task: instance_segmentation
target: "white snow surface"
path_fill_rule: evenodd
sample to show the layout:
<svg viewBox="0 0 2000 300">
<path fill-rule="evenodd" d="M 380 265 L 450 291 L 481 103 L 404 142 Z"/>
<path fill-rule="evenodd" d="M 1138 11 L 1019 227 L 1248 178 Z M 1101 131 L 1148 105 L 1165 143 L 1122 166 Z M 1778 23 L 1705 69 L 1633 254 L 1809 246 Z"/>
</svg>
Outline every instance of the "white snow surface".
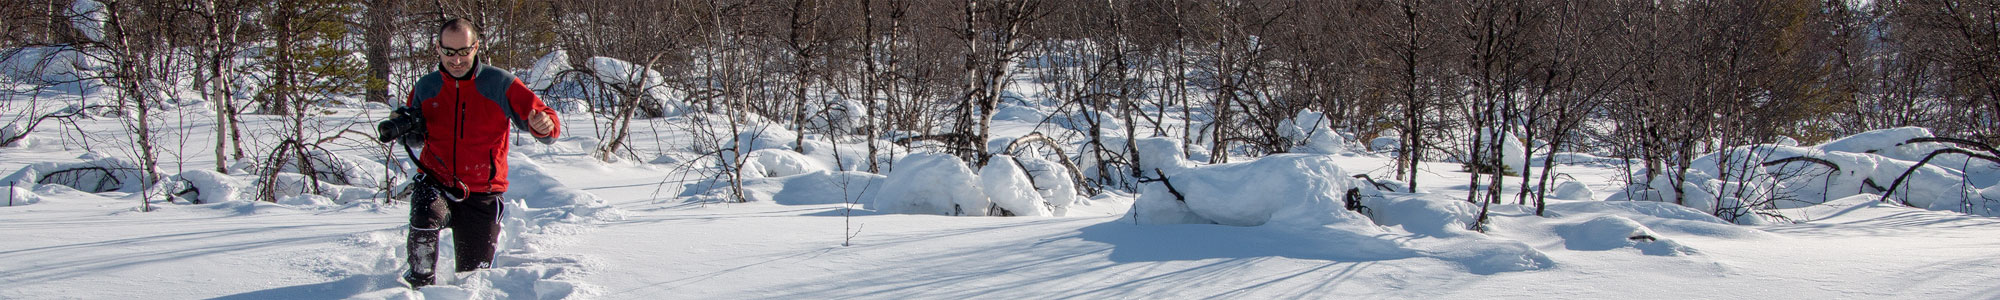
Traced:
<svg viewBox="0 0 2000 300">
<path fill-rule="evenodd" d="M 1320 113 L 1309 109 L 1300 111 L 1294 118 L 1284 120 L 1279 123 L 1278 132 L 1281 136 L 1295 143 L 1292 153 L 1342 154 L 1352 153 L 1354 147 L 1348 142 L 1350 138 L 1332 130 L 1333 121 Z"/>
<path fill-rule="evenodd" d="M 985 166 L 981 168 L 979 175 L 981 188 L 996 207 L 1003 209 L 1016 216 L 1052 216 L 1051 206 L 1046 202 L 1021 167 L 1015 164 L 1013 156 L 997 155 L 990 158 Z"/>
<path fill-rule="evenodd" d="M 874 200 L 868 203 L 867 208 L 886 213 L 985 216 L 991 203 L 983 190 L 978 177 L 965 163 L 950 155 L 931 153 L 919 153 L 906 156 L 896 162 L 896 168 L 888 174 Z"/>
<path fill-rule="evenodd" d="M 1935 151 L 1953 146 L 1942 143 L 1905 143 L 1913 139 L 1933 137 L 1927 129 L 1905 127 L 1872 131 L 1835 140 L 1812 147 L 1801 147 L 1766 144 L 1734 147 L 1699 157 L 1692 162 L 1677 194 L 1672 177 L 1660 175 L 1649 182 L 1636 183 L 1610 195 L 1610 199 L 1681 203 L 1701 211 L 1743 215 L 1734 222 L 1746 224 L 1759 224 L 1783 221 L 1755 211 L 1804 207 L 1857 195 L 1880 195 L 1893 187 L 1896 192 L 1885 199 L 1919 208 L 1967 213 L 1984 216 L 2000 216 L 2000 197 L 1982 195 L 1983 190 L 2000 185 L 2000 164 L 1956 154 L 1940 155 L 1921 167 L 1911 168 Z M 1792 158 L 1807 158 L 1832 164 L 1809 161 L 1780 162 Z M 1646 178 L 1641 170 L 1634 173 L 1635 178 Z M 1780 163 L 1764 166 L 1768 162 Z"/>
<path fill-rule="evenodd" d="M 1271 223 L 1287 226 L 1342 226 L 1368 223 L 1367 218 L 1343 208 L 1344 198 L 1349 188 L 1356 186 L 1353 179 L 1324 155 L 1283 154 L 1271 156 L 1249 162 L 1196 167 L 1165 173 L 1165 180 L 1148 183 L 1138 201 L 1137 221 L 1144 224 L 1217 224 L 1233 226 L 1260 226 Z"/>
<path fill-rule="evenodd" d="M 284 191 L 272 202 L 255 202 L 260 160 L 215 161 L 210 113 L 167 107 L 160 124 L 170 136 L 152 189 L 136 173 L 130 135 L 116 118 L 85 119 L 28 133 L 32 143 L 0 147 L 0 172 L 8 173 L 0 222 L 0 299 L 1347 299 L 1876 299 L 2000 299 L 2000 262 L 1994 259 L 2000 219 L 1965 213 L 1960 196 L 2000 199 L 1990 163 L 1942 156 L 1917 172 L 1885 203 L 1862 179 L 1885 185 L 1923 156 L 1950 144 L 1902 142 L 1932 134 L 1919 128 L 1886 129 L 1809 147 L 1767 145 L 1727 148 L 1732 158 L 1704 157 L 1699 164 L 1715 165 L 1752 158 L 1758 162 L 1807 155 L 1839 165 L 1838 173 L 1812 169 L 1790 177 L 1696 177 L 1688 196 L 1784 191 L 1800 195 L 1760 210 L 1790 222 L 1734 222 L 1713 216 L 1713 208 L 1652 201 L 1603 201 L 1595 197 L 1660 199 L 1660 185 L 1626 186 L 1628 170 L 1593 157 L 1557 154 L 1562 179 L 1544 211 L 1513 203 L 1520 180 L 1510 177 L 1482 232 L 1471 230 L 1482 205 L 1465 201 L 1467 177 L 1459 164 L 1427 162 L 1419 166 L 1416 191 L 1381 191 L 1348 175 L 1395 178 L 1392 158 L 1366 155 L 1284 154 L 1208 166 L 1187 160 L 1178 139 L 1108 136 L 1106 148 L 1137 148 L 1141 168 L 1169 180 L 1140 183 L 1135 194 L 1112 189 L 1086 197 L 1059 163 L 1030 152 L 975 169 L 954 156 L 893 147 L 867 160 L 861 142 L 808 135 L 806 143 L 794 145 L 799 133 L 769 120 L 749 120 L 740 132 L 703 133 L 743 152 L 717 155 L 725 146 L 695 144 L 688 114 L 635 124 L 633 150 L 666 163 L 597 160 L 592 152 L 603 138 L 581 129 L 549 146 L 515 138 L 500 249 L 493 268 L 441 276 L 440 284 L 413 290 L 400 284 L 409 214 L 407 203 L 381 201 L 383 186 L 394 189 L 408 162 L 371 143 L 329 145 L 319 156 L 343 160 L 323 170 L 357 177 L 350 182 L 313 185 L 293 169 L 276 175 Z M 994 125 L 995 141 L 1041 131 L 1074 151 L 1078 132 L 1034 119 L 1058 110 L 1024 106 Z M 321 117 L 330 123 L 371 123 L 387 113 L 382 107 L 336 107 Z M 715 180 L 725 159 L 743 159 L 760 167 L 739 189 Z M 274 145 L 277 116 L 245 115 L 251 145 Z M 60 109 L 62 102 L 1 111 L 3 117 Z M 995 206 L 1044 216 L 991 217 L 986 210 Z M 1036 100 L 1035 85 L 1017 84 L 1008 91 Z M 593 116 L 565 114 L 566 124 L 590 124 Z M 1763 169 L 1829 168 L 1800 162 Z M 446 243 L 440 268 L 450 268 L 452 248 Z M 884 175 L 863 172 L 870 161 L 881 163 Z M 1347 210 L 1350 189 L 1361 208 Z M 70 100 L 107 101 L 79 93 Z"/>
</svg>

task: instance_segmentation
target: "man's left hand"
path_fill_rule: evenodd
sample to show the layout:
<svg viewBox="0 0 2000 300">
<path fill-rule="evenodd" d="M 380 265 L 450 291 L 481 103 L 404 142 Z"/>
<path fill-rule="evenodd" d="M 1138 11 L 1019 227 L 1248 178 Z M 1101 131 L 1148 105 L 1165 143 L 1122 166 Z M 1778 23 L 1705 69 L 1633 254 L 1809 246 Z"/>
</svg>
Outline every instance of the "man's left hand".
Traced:
<svg viewBox="0 0 2000 300">
<path fill-rule="evenodd" d="M 545 112 L 536 111 L 529 117 L 529 127 L 533 130 L 535 135 L 548 135 L 554 128 L 554 124 Z"/>
</svg>

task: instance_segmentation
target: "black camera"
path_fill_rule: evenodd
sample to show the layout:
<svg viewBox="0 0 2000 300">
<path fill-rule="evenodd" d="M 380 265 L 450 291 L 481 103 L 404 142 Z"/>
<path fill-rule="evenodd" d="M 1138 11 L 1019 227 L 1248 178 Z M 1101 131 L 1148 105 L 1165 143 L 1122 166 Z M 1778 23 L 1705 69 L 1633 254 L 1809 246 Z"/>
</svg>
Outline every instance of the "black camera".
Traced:
<svg viewBox="0 0 2000 300">
<path fill-rule="evenodd" d="M 425 123 L 416 107 L 404 106 L 398 108 L 392 112 L 390 118 L 377 124 L 378 136 L 378 141 L 386 143 L 392 140 L 399 140 L 406 145 L 420 144 L 425 136 Z"/>
</svg>

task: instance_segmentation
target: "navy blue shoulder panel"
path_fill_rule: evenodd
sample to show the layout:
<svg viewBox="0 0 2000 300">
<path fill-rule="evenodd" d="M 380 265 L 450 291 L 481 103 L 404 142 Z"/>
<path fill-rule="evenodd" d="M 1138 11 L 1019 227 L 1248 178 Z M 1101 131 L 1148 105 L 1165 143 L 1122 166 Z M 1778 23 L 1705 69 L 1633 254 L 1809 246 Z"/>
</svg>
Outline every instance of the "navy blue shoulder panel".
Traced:
<svg viewBox="0 0 2000 300">
<path fill-rule="evenodd" d="M 419 79 L 412 88 L 412 95 L 414 100 L 411 105 L 419 104 L 437 96 L 440 92 L 442 88 L 442 78 L 439 72 L 432 72 L 427 75 Z"/>
<path fill-rule="evenodd" d="M 516 128 L 525 132 L 532 132 L 527 126 L 527 121 L 514 111 L 507 93 L 508 89 L 517 81 L 513 74 L 489 65 L 481 64 L 474 83 L 477 90 L 481 95 L 497 104 Z"/>
</svg>

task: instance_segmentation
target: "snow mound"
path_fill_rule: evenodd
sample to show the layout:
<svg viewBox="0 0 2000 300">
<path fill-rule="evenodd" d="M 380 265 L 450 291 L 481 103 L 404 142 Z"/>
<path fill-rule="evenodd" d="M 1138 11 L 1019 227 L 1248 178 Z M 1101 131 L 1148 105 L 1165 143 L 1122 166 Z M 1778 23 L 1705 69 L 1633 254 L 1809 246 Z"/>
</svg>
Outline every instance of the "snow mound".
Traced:
<svg viewBox="0 0 2000 300">
<path fill-rule="evenodd" d="M 1079 111 L 1048 117 L 1048 122 L 1057 127 L 1083 133 L 1089 133 L 1093 122 L 1101 132 L 1108 133 L 1117 132 L 1121 135 L 1124 129 L 1123 125 L 1117 117 L 1103 111 L 1091 110 L 1089 111 Z"/>
<path fill-rule="evenodd" d="M 1594 215 L 1618 215 L 1638 222 L 1650 229 L 1676 235 L 1734 239 L 1743 239 L 1767 237 L 1771 234 L 1750 227 L 1738 226 L 1709 214 L 1686 207 L 1669 203 L 1630 201 L 1577 201 L 1549 203 L 1546 208 L 1549 217 L 1584 217 Z"/>
<path fill-rule="evenodd" d="M 373 160 L 359 158 L 352 155 L 334 153 L 323 150 L 314 149 L 306 152 L 306 159 L 310 161 L 311 173 L 318 175 L 319 180 L 334 184 L 367 187 L 377 187 L 383 182 L 383 178 L 387 173 L 387 168 L 382 164 Z M 295 162 L 287 162 L 276 166 L 280 172 L 298 173 L 303 174 L 308 172 L 303 172 Z"/>
<path fill-rule="evenodd" d="M 41 162 L 28 165 L 4 178 L 0 178 L 0 182 L 14 187 L 32 187 L 42 184 L 51 184 L 64 186 L 88 193 L 114 192 L 123 192 L 132 193 L 140 191 L 147 183 L 143 182 L 144 173 L 135 163 L 121 158 L 111 157 L 95 153 L 88 153 L 79 158 L 86 161 L 67 163 Z"/>
<path fill-rule="evenodd" d="M 105 37 L 104 26 L 109 21 L 108 16 L 109 12 L 104 4 L 94 0 L 79 0 L 72 2 L 67 14 L 73 16 L 70 24 L 87 38 L 93 41 L 103 41 Z"/>
<path fill-rule="evenodd" d="M 866 207 L 884 213 L 987 216 L 990 202 L 981 187 L 979 179 L 968 166 L 953 156 L 935 153 L 918 153 L 906 156 L 896 161 L 896 168 L 887 175 L 878 194 Z"/>
<path fill-rule="evenodd" d="M 1010 102 L 1002 102 L 996 109 L 992 118 L 995 122 L 1004 120 L 1031 123 L 1039 123 L 1048 118 L 1048 114 L 1032 107 L 1017 105 Z"/>
<path fill-rule="evenodd" d="M 827 171 L 830 169 L 819 161 L 811 157 L 789 150 L 763 149 L 750 152 L 745 159 L 740 171 L 743 178 L 782 177 L 817 172 Z"/>
<path fill-rule="evenodd" d="M 1559 226 L 1554 230 L 1564 238 L 1566 249 L 1583 251 L 1599 251 L 1623 248 L 1636 248 L 1646 255 L 1665 256 L 1678 256 L 1696 253 L 1693 249 L 1672 240 L 1664 238 L 1647 227 L 1631 219 L 1613 215 L 1597 217 L 1581 223 Z"/>
<path fill-rule="evenodd" d="M 189 170 L 173 176 L 169 180 L 174 184 L 168 187 L 168 191 L 181 198 L 193 204 L 218 203 L 247 199 L 250 188 L 249 183 L 229 175 L 209 170 Z"/>
<path fill-rule="evenodd" d="M 1574 181 L 1567 181 L 1557 185 L 1551 196 L 1556 199 L 1577 200 L 1595 200 L 1596 197 L 1585 183 Z"/>
<path fill-rule="evenodd" d="M 12 139 L 19 137 L 21 138 L 10 143 L 4 144 L 0 144 L 0 147 L 24 147 L 33 145 L 31 139 L 22 136 L 26 134 L 25 130 L 19 122 L 9 123 L 3 127 L 0 127 L 0 141 Z"/>
<path fill-rule="evenodd" d="M 1021 167 L 1016 165 L 1013 156 L 997 155 L 990 158 L 985 166 L 981 168 L 979 175 L 981 187 L 996 208 L 1002 209 L 1001 215 L 1026 216 L 1050 216 L 1054 215 L 1050 205 L 1046 202 Z"/>
<path fill-rule="evenodd" d="M 1299 112 L 1294 118 L 1283 120 L 1278 124 L 1277 131 L 1280 136 L 1293 143 L 1292 153 L 1336 154 L 1353 153 L 1353 147 L 1349 142 L 1349 138 L 1332 130 L 1333 121 L 1316 111 L 1306 109 Z"/>
<path fill-rule="evenodd" d="M 743 127 L 741 131 L 737 133 L 734 144 L 737 151 L 753 151 L 767 149 L 794 150 L 793 144 L 798 137 L 798 133 L 777 125 L 765 124 L 755 124 L 760 122 L 751 122 L 754 124 Z"/>
<path fill-rule="evenodd" d="M 622 218 L 614 208 L 594 194 L 568 187 L 552 176 L 547 174 L 538 163 L 519 152 L 511 152 L 509 156 L 508 182 L 509 186 L 503 197 L 512 200 L 520 200 L 524 206 L 509 208 L 540 209 L 557 209 L 578 217 L 589 217 L 596 220 L 616 220 Z"/>
<path fill-rule="evenodd" d="M 1555 263 L 1547 254 L 1521 241 L 1507 240 L 1481 236 L 1470 236 L 1457 238 L 1424 238 L 1411 240 L 1408 246 L 1417 252 L 1427 256 L 1459 264 L 1468 272 L 1476 274 L 1487 275 L 1500 273 L 1539 270 L 1554 267 Z"/>
<path fill-rule="evenodd" d="M 1372 152 L 1395 152 L 1401 145 L 1402 141 L 1399 137 L 1391 136 L 1382 136 L 1369 141 L 1369 150 Z"/>
<path fill-rule="evenodd" d="M 0 190 L 0 199 L 6 199 L 6 206 L 15 206 L 35 204 L 41 202 L 41 196 L 26 188 L 20 187 L 10 187 Z"/>
<path fill-rule="evenodd" d="M 1034 188 L 1044 202 L 1050 205 L 1052 216 L 1066 216 L 1070 206 L 1081 201 L 1089 201 L 1080 197 L 1073 177 L 1066 167 L 1035 155 L 1014 157 L 1014 161 L 1020 164 L 1028 176 L 1032 179 Z"/>
<path fill-rule="evenodd" d="M 273 178 L 258 179 L 249 186 L 253 188 L 249 193 L 256 199 L 274 201 L 308 194 L 321 196 L 331 200 L 336 204 L 345 204 L 372 198 L 379 198 L 381 193 L 378 189 L 335 184 L 327 181 L 316 181 L 304 175 L 295 173 L 279 173 Z M 258 190 L 266 184 L 271 184 L 268 190 Z M 264 179 L 275 179 L 274 183 L 265 183 Z"/>
<path fill-rule="evenodd" d="M 1766 144 L 1733 147 L 1694 159 L 1682 181 L 1666 174 L 1648 179 L 1645 170 L 1636 171 L 1634 177 L 1640 179 L 1608 199 L 1680 203 L 1740 224 L 1769 224 L 1789 221 L 1770 211 L 1806 207 L 1856 195 L 1881 195 L 1891 189 L 1895 190 L 1889 201 L 1932 210 L 1945 210 L 1984 216 L 2000 216 L 2000 190 L 1990 195 L 1983 192 L 2000 184 L 2000 164 L 1959 154 L 1941 154 L 1920 167 L 1916 163 L 1934 152 L 1956 146 L 1947 142 L 1909 142 L 1935 138 L 1924 128 L 1905 127 L 1870 131 L 1810 147 L 1800 147 Z"/>
<path fill-rule="evenodd" d="M 1127 153 L 1127 142 L 1133 143 L 1132 148 L 1137 151 L 1137 170 L 1146 177 L 1157 177 L 1159 172 L 1173 173 L 1185 169 L 1198 165 L 1183 155 L 1181 142 L 1177 139 L 1156 137 L 1131 140 L 1115 137 L 1104 137 L 1101 143 L 1106 150 L 1114 155 Z M 1112 163 L 1108 169 L 1103 171 L 1111 174 L 1101 174 L 1098 167 L 1083 167 L 1080 174 L 1086 178 L 1110 178 L 1106 184 L 1122 182 L 1135 182 L 1139 178 L 1132 178 L 1133 168 L 1124 163 Z M 1097 156 L 1090 154 L 1098 150 L 1095 145 L 1086 144 L 1077 154 L 1080 158 L 1079 166 L 1094 166 L 1106 163 L 1099 160 Z M 1198 151 L 1203 147 L 1193 147 Z"/>
<path fill-rule="evenodd" d="M 1479 146 L 1482 151 L 1490 151 L 1492 144 L 1497 141 L 1500 145 L 1499 166 L 1505 166 L 1505 170 L 1518 174 L 1524 174 L 1528 164 L 1528 155 L 1526 146 L 1513 131 L 1495 127 L 1481 129 L 1481 142 Z M 1494 164 L 1491 162 L 1481 162 L 1480 164 Z"/>
<path fill-rule="evenodd" d="M 39 85 L 44 84 L 51 85 L 55 88 L 80 94 L 89 94 L 103 89 L 107 83 L 100 75 L 109 70 L 113 65 L 101 57 L 108 57 L 99 53 L 86 53 L 85 50 L 69 46 L 47 46 L 43 47 L 25 47 L 0 50 L 0 75 L 22 83 Z"/>
<path fill-rule="evenodd" d="M 1899 127 L 1873 130 L 1829 141 L 1812 147 L 1829 152 L 1872 153 L 1897 159 L 1914 161 L 1929 153 L 1935 147 L 1902 147 L 1906 141 L 1916 138 L 1935 137 L 1930 130 L 1918 127 Z"/>
<path fill-rule="evenodd" d="M 300 194 L 281 197 L 277 199 L 276 203 L 282 205 L 305 208 L 330 206 L 334 204 L 333 200 L 323 196 L 312 194 Z"/>
<path fill-rule="evenodd" d="M 1268 224 L 1299 226 L 1345 225 L 1372 226 L 1366 218 L 1345 208 L 1345 195 L 1349 189 L 1358 185 L 1326 155 L 1280 154 L 1265 157 L 1249 162 L 1193 167 L 1176 171 L 1165 171 L 1165 179 L 1146 184 L 1134 208 L 1139 223 L 1154 224 L 1217 224 L 1235 226 L 1260 226 Z"/>
<path fill-rule="evenodd" d="M 1478 207 L 1471 203 L 1438 195 L 1424 194 L 1403 194 L 1384 197 L 1362 197 L 1363 204 L 1369 208 L 1370 218 L 1375 224 L 1385 226 L 1401 226 L 1404 230 L 1421 235 L 1447 237 L 1453 237 L 1474 234 L 1469 225 L 1476 221 Z"/>
<path fill-rule="evenodd" d="M 546 98 L 590 99 L 598 101 L 587 105 L 599 107 L 611 107 L 625 102 L 627 98 L 636 98 L 641 106 L 639 116 L 645 118 L 679 116 L 688 112 L 686 103 L 681 101 L 687 97 L 667 87 L 665 74 L 628 61 L 605 57 L 593 57 L 586 60 L 581 69 L 571 63 L 566 51 L 555 51 L 538 59 L 530 69 L 520 75 L 523 82 Z"/>
<path fill-rule="evenodd" d="M 537 59 L 529 70 L 519 75 L 530 89 L 538 91 L 546 90 L 555 84 L 561 73 L 572 69 L 566 50 L 556 50 Z"/>
<path fill-rule="evenodd" d="M 881 188 L 885 176 L 871 173 L 851 171 L 836 172 L 820 170 L 808 173 L 777 177 L 745 178 L 742 183 L 743 199 L 747 202 L 768 202 L 786 205 L 811 205 L 818 204 L 859 203 L 866 205 Z M 731 188 L 726 179 L 713 178 L 700 182 L 688 184 L 679 197 L 689 197 L 690 201 L 703 201 L 726 202 L 734 199 L 730 196 Z"/>
</svg>

